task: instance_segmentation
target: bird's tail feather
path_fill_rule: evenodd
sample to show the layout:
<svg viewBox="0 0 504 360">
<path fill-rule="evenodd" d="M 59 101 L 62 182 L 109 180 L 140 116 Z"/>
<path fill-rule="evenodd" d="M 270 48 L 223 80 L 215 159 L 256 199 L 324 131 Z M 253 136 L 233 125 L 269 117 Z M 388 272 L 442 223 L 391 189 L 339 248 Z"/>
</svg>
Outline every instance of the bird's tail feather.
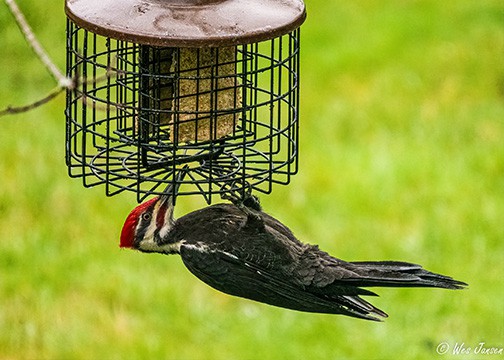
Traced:
<svg viewBox="0 0 504 360">
<path fill-rule="evenodd" d="M 434 273 L 423 269 L 420 265 L 404 262 L 393 261 L 367 262 L 359 261 L 361 262 L 351 262 L 352 270 L 359 275 L 358 277 L 344 280 L 348 282 L 356 281 L 356 286 L 363 287 L 377 286 L 390 287 L 433 287 L 451 289 L 463 289 L 467 284 L 444 275 Z"/>
<path fill-rule="evenodd" d="M 340 305 L 340 313 L 350 316 L 363 319 L 377 321 L 382 321 L 381 317 L 382 318 L 387 318 L 388 316 L 385 312 L 379 309 L 363 299 L 358 296 L 353 296 L 342 295 L 331 298 L 337 301 Z"/>
</svg>

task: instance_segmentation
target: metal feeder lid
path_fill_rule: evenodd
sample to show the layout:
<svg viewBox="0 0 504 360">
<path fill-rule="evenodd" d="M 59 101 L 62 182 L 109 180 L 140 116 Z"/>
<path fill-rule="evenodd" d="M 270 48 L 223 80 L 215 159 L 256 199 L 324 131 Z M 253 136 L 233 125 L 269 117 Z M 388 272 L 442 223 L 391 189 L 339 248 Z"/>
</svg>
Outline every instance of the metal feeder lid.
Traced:
<svg viewBox="0 0 504 360">
<path fill-rule="evenodd" d="M 258 42 L 278 37 L 296 29 L 303 23 L 306 17 L 305 7 L 302 0 L 66 0 L 65 10 L 68 17 L 77 25 L 91 32 L 107 37 L 147 45 L 169 47 L 219 47 Z"/>
</svg>

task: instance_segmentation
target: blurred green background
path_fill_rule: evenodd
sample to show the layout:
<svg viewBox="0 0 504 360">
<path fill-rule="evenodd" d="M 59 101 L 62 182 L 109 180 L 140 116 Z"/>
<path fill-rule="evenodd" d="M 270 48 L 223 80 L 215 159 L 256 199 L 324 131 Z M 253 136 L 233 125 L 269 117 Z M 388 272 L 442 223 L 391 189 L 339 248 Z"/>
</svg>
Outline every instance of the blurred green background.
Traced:
<svg viewBox="0 0 504 360">
<path fill-rule="evenodd" d="M 308 18 L 302 29 L 302 79 L 300 172 L 288 187 L 277 186 L 271 195 L 261 197 L 265 209 L 290 226 L 301 240 L 317 244 L 330 253 L 347 260 L 407 260 L 470 283 L 469 289 L 459 292 L 434 289 L 376 289 L 382 297 L 370 300 L 391 315 L 383 324 L 336 316 L 299 313 L 227 296 L 208 287 L 189 274 L 178 257 L 142 254 L 118 248 L 120 228 L 127 214 L 136 205 L 134 193 L 107 198 L 102 187 L 85 189 L 78 180 L 68 178 L 64 161 L 64 96 L 29 113 L 0 118 L 0 359 L 461 359 L 451 351 L 456 344 L 504 347 L 504 5 L 503 0 L 404 1 L 337 1 L 307 0 Z M 5 4 L 0 5 L 0 108 L 28 103 L 40 98 L 56 85 L 25 42 Z M 43 45 L 61 69 L 65 66 L 65 19 L 62 2 L 18 1 Z M 203 204 L 199 201 L 181 197 L 177 210 L 180 215 Z M 446 355 L 436 354 L 436 347 L 443 341 L 451 347 Z M 472 353 L 462 358 L 474 360 L 483 356 Z M 488 355 L 485 359 L 502 359 L 504 355 Z"/>
</svg>

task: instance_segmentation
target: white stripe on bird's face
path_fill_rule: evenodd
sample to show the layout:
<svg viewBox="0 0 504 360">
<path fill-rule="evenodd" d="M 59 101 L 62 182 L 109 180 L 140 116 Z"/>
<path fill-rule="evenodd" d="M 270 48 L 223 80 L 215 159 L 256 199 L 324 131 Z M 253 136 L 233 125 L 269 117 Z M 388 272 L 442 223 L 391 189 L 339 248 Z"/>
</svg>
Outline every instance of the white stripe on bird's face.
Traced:
<svg viewBox="0 0 504 360">
<path fill-rule="evenodd" d="M 172 228 L 174 224 L 173 214 L 174 212 L 174 207 L 172 203 L 172 199 L 171 197 L 163 200 L 165 201 L 162 202 L 166 208 L 162 225 L 159 229 L 158 233 L 160 238 L 162 239 L 166 237 Z"/>
<path fill-rule="evenodd" d="M 171 203 L 171 198 L 166 198 L 156 202 L 156 203 L 150 215 L 150 221 L 147 226 L 143 235 L 143 238 L 138 242 L 137 249 L 144 252 L 173 253 L 179 253 L 180 249 L 180 242 L 173 244 L 159 244 L 159 240 L 160 240 L 167 236 L 173 226 L 174 221 L 173 218 L 173 206 Z M 158 217 L 159 215 L 163 216 L 162 226 L 158 228 Z M 141 220 L 136 228 L 136 232 L 139 232 L 141 227 L 145 225 Z M 160 214 L 160 211 L 164 212 L 164 216 Z"/>
</svg>

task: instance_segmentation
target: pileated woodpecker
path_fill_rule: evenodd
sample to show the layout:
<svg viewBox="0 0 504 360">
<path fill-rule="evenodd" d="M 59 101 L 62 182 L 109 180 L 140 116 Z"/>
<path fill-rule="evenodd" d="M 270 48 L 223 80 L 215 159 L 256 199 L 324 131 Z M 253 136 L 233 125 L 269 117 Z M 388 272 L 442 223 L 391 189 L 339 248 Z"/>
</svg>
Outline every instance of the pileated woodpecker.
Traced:
<svg viewBox="0 0 504 360">
<path fill-rule="evenodd" d="M 338 314 L 371 320 L 389 316 L 358 296 L 376 294 L 361 287 L 383 286 L 388 287 L 434 287 L 450 289 L 460 289 L 467 285 L 450 277 L 430 272 L 415 264 L 395 261 L 367 262 L 347 262 L 333 257 L 316 246 L 301 243 L 286 226 L 261 210 L 259 203 L 252 198 L 246 203 L 218 204 L 195 211 L 175 220 L 173 214 L 172 196 L 165 195 L 154 198 L 136 207 L 129 215 L 122 230 L 120 246 L 147 252 L 167 254 L 180 254 L 184 264 L 198 278 L 212 287 L 225 293 L 285 308 L 308 312 Z M 178 185 L 169 193 L 176 194 Z"/>
</svg>

